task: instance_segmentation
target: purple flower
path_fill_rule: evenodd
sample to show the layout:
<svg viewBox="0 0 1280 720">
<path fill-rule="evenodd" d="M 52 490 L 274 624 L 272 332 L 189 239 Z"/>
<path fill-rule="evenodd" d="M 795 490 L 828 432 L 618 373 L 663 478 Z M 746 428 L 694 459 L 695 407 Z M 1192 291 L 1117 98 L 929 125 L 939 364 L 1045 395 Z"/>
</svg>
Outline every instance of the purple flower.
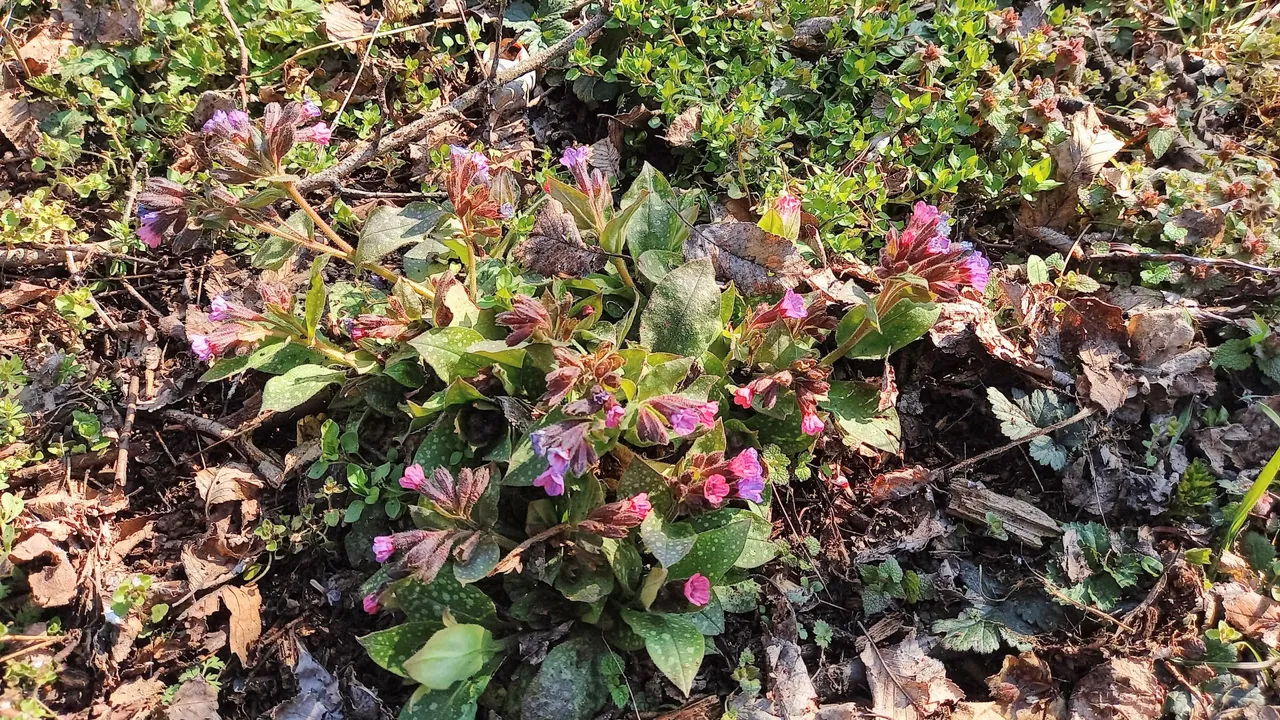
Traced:
<svg viewBox="0 0 1280 720">
<path fill-rule="evenodd" d="M 402 477 L 399 482 L 402 488 L 414 491 L 420 491 L 425 483 L 426 479 L 424 471 L 421 465 L 417 464 L 413 464 L 406 468 Z"/>
<path fill-rule="evenodd" d="M 546 456 L 549 468 L 534 479 L 533 486 L 544 489 L 548 496 L 556 497 L 563 495 L 565 488 L 565 474 L 569 464 L 569 458 L 566 452 L 558 448 L 550 450 Z"/>
<path fill-rule="evenodd" d="M 384 563 L 391 557 L 395 550 L 395 543 L 392 537 L 388 536 L 379 536 L 374 538 L 372 546 L 376 561 L 380 563 Z"/>
<path fill-rule="evenodd" d="M 709 579 L 700 573 L 696 573 L 686 581 L 683 590 L 684 595 L 691 604 L 699 607 L 707 605 L 710 600 L 710 593 L 711 587 Z"/>
<path fill-rule="evenodd" d="M 511 219 L 515 213 L 514 206 L 510 202 L 504 203 L 500 206 L 499 211 L 503 219 Z"/>
<path fill-rule="evenodd" d="M 322 113 L 321 109 L 315 102 L 308 100 L 303 103 L 303 113 L 311 119 L 315 119 L 320 117 Z"/>
<path fill-rule="evenodd" d="M 241 110 L 233 110 L 229 112 L 217 109 L 201 129 L 206 133 L 216 135 L 229 139 L 234 138 L 249 139 L 249 116 Z"/>
<path fill-rule="evenodd" d="M 190 341 L 192 350 L 201 361 L 209 362 L 216 354 L 206 335 L 198 334 L 191 334 Z"/>
<path fill-rule="evenodd" d="M 807 311 L 805 305 L 804 299 L 793 291 L 788 289 L 779 303 L 779 307 L 782 317 L 789 319 L 803 319 L 807 317 Z"/>
<path fill-rule="evenodd" d="M 296 141 L 301 142 L 312 142 L 318 145 L 327 146 L 330 144 L 332 137 L 332 132 L 330 127 L 323 121 L 312 126 L 300 129 L 296 131 L 295 136 Z"/>
<path fill-rule="evenodd" d="M 485 184 L 490 181 L 488 158 L 483 153 L 473 152 L 466 148 L 455 145 L 450 145 L 450 153 L 453 173 L 467 180 L 466 186 L 470 186 L 473 181 L 478 181 Z"/>
<path fill-rule="evenodd" d="M 160 218 L 160 213 L 153 211 L 148 211 L 140 209 L 139 216 L 140 224 L 137 234 L 144 244 L 151 248 L 155 248 L 160 245 L 163 239 L 161 233 L 157 230 L 156 225 Z"/>
<path fill-rule="evenodd" d="M 587 146 L 571 146 L 565 149 L 560 160 L 560 164 L 572 172 L 585 171 L 590 158 L 590 150 Z"/>
<path fill-rule="evenodd" d="M 211 304 L 210 311 L 208 316 L 211 321 L 220 322 L 230 319 L 230 305 L 226 299 L 221 296 L 216 296 Z"/>
<path fill-rule="evenodd" d="M 762 494 L 764 487 L 764 480 L 760 477 L 740 479 L 736 485 L 736 492 L 738 497 L 755 503 L 760 503 L 763 501 Z"/>
<path fill-rule="evenodd" d="M 606 427 L 613 429 L 618 427 L 625 413 L 625 409 L 621 404 L 615 403 L 606 409 L 605 419 Z"/>
<path fill-rule="evenodd" d="M 969 253 L 958 263 L 963 277 L 962 281 L 970 285 L 979 292 L 983 292 L 989 282 L 990 276 L 990 263 L 981 252 L 974 250 L 969 246 Z"/>
<path fill-rule="evenodd" d="M 377 593 L 372 593 L 365 596 L 362 601 L 363 610 L 368 614 L 374 614 L 378 613 L 381 607 Z"/>
<path fill-rule="evenodd" d="M 729 469 L 738 479 L 752 479 L 757 480 L 763 477 L 763 469 L 759 461 L 758 451 L 754 448 L 747 448 L 730 461 Z"/>
<path fill-rule="evenodd" d="M 669 419 L 672 426 L 672 430 L 679 438 L 690 434 L 696 430 L 698 426 L 698 414 L 692 409 L 681 409 L 673 413 Z"/>
</svg>

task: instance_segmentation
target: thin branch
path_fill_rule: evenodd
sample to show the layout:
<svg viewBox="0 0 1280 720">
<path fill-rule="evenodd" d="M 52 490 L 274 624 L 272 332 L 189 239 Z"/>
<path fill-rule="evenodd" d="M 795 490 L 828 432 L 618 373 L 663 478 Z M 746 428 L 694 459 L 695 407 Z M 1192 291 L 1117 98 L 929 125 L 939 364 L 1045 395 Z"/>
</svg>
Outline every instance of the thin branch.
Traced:
<svg viewBox="0 0 1280 720">
<path fill-rule="evenodd" d="M 1112 260 L 1166 262 L 1174 262 L 1187 265 L 1230 269 L 1273 276 L 1280 276 L 1280 267 L 1266 267 L 1228 258 L 1204 258 L 1177 253 L 1166 253 L 1119 251 L 1114 250 L 1109 252 L 1091 254 L 1085 259 L 1094 260 Z"/>
<path fill-rule="evenodd" d="M 131 435 L 136 416 L 138 398 L 140 382 L 136 375 L 130 375 L 126 397 L 126 416 L 119 435 L 118 444 L 118 451 L 114 467 L 114 474 L 116 485 L 121 487 L 126 484 Z"/>
<path fill-rule="evenodd" d="M 308 177 L 296 183 L 297 189 L 304 194 L 328 186 L 350 175 L 378 156 L 396 152 L 427 135 L 431 129 L 451 118 L 460 117 L 462 112 L 486 97 L 491 85 L 502 86 L 529 73 L 537 71 L 550 62 L 570 52 L 579 40 L 601 30 L 612 15 L 607 12 L 602 13 L 584 23 L 561 41 L 518 64 L 501 71 L 489 82 L 475 86 L 460 95 L 447 105 L 426 113 L 419 119 L 394 131 L 383 138 L 364 143 L 353 150 L 351 154 L 332 168 Z"/>
<path fill-rule="evenodd" d="M 968 468 L 982 461 L 1001 454 L 1009 450 L 1027 443 L 1037 438 L 1067 427 L 1083 420 L 1097 413 L 1096 408 L 1085 408 L 1068 418 L 1045 428 L 1040 428 L 1025 436 L 1006 444 L 954 464 L 942 470 L 933 472 L 935 477 L 943 477 Z"/>
<path fill-rule="evenodd" d="M 356 74 L 343 101 L 334 117 L 334 124 L 337 124 L 346 107 L 349 103 L 369 59 L 374 42 L 370 40 L 366 45 L 366 47 Z M 373 32 L 376 34 L 383 22 L 383 18 L 379 18 Z"/>
<path fill-rule="evenodd" d="M 240 73 L 238 77 L 243 108 L 247 109 L 249 104 L 249 96 L 247 88 L 247 80 L 249 76 L 249 52 L 242 33 L 231 12 L 226 0 L 217 0 L 223 16 L 227 21 L 239 46 L 240 60 Z"/>
<path fill-rule="evenodd" d="M 255 464 L 255 468 L 274 488 L 283 477 L 283 470 L 276 461 L 254 445 L 249 438 L 240 436 L 237 432 L 213 420 L 175 410 L 166 410 L 160 415 L 163 419 L 175 422 L 201 434 L 221 440 L 226 438 L 243 455 Z"/>
</svg>

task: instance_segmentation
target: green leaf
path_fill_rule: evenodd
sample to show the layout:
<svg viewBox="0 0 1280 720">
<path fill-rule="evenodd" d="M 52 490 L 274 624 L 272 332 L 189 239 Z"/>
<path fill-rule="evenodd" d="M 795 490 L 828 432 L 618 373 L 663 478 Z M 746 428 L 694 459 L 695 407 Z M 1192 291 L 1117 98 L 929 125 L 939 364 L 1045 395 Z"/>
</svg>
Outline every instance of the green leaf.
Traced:
<svg viewBox="0 0 1280 720">
<path fill-rule="evenodd" d="M 680 249 L 682 240 L 678 230 L 685 226 L 677 213 L 678 203 L 677 196 L 664 176 L 646 162 L 633 183 L 621 199 L 624 205 L 636 204 L 637 209 L 625 235 L 627 247 L 632 257 L 638 260 L 646 252 L 651 250 L 666 251 L 676 251 Z"/>
<path fill-rule="evenodd" d="M 1212 361 L 1215 366 L 1230 370 L 1241 371 L 1249 368 L 1253 361 L 1251 340 L 1246 339 L 1231 339 L 1214 348 L 1212 352 Z"/>
<path fill-rule="evenodd" d="M 411 577 L 396 582 L 391 585 L 388 607 L 400 608 L 411 622 L 439 622 L 446 609 L 461 621 L 485 624 L 494 621 L 496 613 L 495 604 L 483 592 L 473 586 L 460 584 L 452 572 L 442 572 L 429 584 Z"/>
<path fill-rule="evenodd" d="M 609 563 L 615 578 L 627 594 L 634 592 L 640 579 L 640 574 L 643 568 L 643 561 L 632 540 L 626 539 L 602 538 L 602 551 Z"/>
<path fill-rule="evenodd" d="M 647 493 L 655 515 L 666 515 L 673 502 L 670 485 L 660 470 L 645 458 L 636 455 L 627 466 L 619 481 L 618 493 L 619 497 L 632 497 L 641 493 Z"/>
<path fill-rule="evenodd" d="M 602 565 L 594 567 L 574 567 L 571 572 L 567 570 L 561 572 L 555 586 L 565 599 L 576 602 L 596 603 L 605 599 L 611 594 L 615 586 L 615 578 L 611 569 Z"/>
<path fill-rule="evenodd" d="M 844 444 L 864 456 L 874 457 L 882 453 L 897 454 L 900 450 L 901 429 L 896 407 L 879 411 L 880 389 L 878 385 L 853 381 L 836 381 L 831 383 L 828 400 L 819 405 L 828 411 L 841 433 Z"/>
<path fill-rule="evenodd" d="M 324 312 L 327 295 L 327 291 L 322 274 L 323 269 L 327 263 L 329 255 L 321 255 L 314 260 L 311 266 L 309 290 L 306 295 L 304 308 L 305 324 L 308 339 L 314 339 L 316 334 L 319 322 Z"/>
<path fill-rule="evenodd" d="M 441 205 L 429 202 L 414 202 L 400 208 L 382 207 L 377 209 L 369 216 L 361 230 L 356 252 L 355 264 L 375 263 L 388 254 L 410 244 L 427 242 L 439 245 L 438 254 L 445 252 L 446 248 L 428 237 L 448 213 Z"/>
<path fill-rule="evenodd" d="M 1031 255 L 1028 259 L 1026 269 L 1029 284 L 1045 284 L 1050 282 L 1049 268 L 1046 262 L 1037 255 Z"/>
<path fill-rule="evenodd" d="M 502 558 L 502 552 L 494 536 L 490 533 L 483 533 L 482 537 L 466 562 L 459 562 L 454 564 L 454 575 L 459 582 L 465 585 L 485 579 Z"/>
<path fill-rule="evenodd" d="M 715 636 L 723 633 L 726 627 L 724 608 L 716 594 L 712 593 L 710 601 L 695 612 L 685 613 L 684 616 L 705 636 Z"/>
<path fill-rule="evenodd" d="M 684 695 L 688 696 L 705 652 L 705 642 L 702 634 L 690 620 L 677 615 L 647 612 L 643 613 L 625 609 L 621 611 L 624 620 L 634 632 L 644 639 L 646 649 L 657 668 L 667 676 Z"/>
<path fill-rule="evenodd" d="M 684 257 L 682 253 L 675 251 L 652 249 L 641 254 L 637 261 L 637 270 L 644 279 L 652 284 L 657 284 L 669 273 L 684 262 Z"/>
<path fill-rule="evenodd" d="M 845 357 L 853 359 L 862 358 L 882 358 L 920 338 L 934 325 L 941 311 L 940 307 L 931 301 L 916 297 L 902 298 L 879 317 L 879 331 L 872 327 L 864 331 L 863 337 L 850 348 Z M 871 322 L 867 316 L 869 305 L 857 305 L 848 312 L 836 328 L 836 340 L 842 344 L 865 322 Z"/>
<path fill-rule="evenodd" d="M 478 701 L 491 679 L 496 666 L 496 660 L 481 673 L 446 690 L 430 690 L 420 685 L 398 716 L 399 720 L 475 720 L 478 708 Z"/>
<path fill-rule="evenodd" d="M 1159 128 L 1152 130 L 1148 137 L 1148 143 L 1154 159 L 1159 159 L 1165 155 L 1171 147 L 1176 135 L 1176 130 L 1172 128 Z"/>
<path fill-rule="evenodd" d="M 298 342 L 291 342 L 284 341 L 262 346 L 247 357 L 248 367 L 270 374 L 282 374 L 300 365 L 309 364 L 323 364 L 325 357 L 320 353 Z"/>
<path fill-rule="evenodd" d="M 261 410 L 283 412 L 291 409 L 303 403 L 331 384 L 342 383 L 345 379 L 345 373 L 319 365 L 309 364 L 293 368 L 282 375 L 269 379 L 264 386 Z"/>
<path fill-rule="evenodd" d="M 357 638 L 374 661 L 387 670 L 403 677 L 409 677 L 402 664 L 420 649 L 433 634 L 443 628 L 441 621 L 408 622 Z"/>
<path fill-rule="evenodd" d="M 578 227 L 583 229 L 594 228 L 595 220 L 590 199 L 587 195 L 575 187 L 568 185 L 553 177 L 549 177 L 544 184 L 544 188 L 547 194 L 561 203 L 566 210 L 574 217 L 575 223 Z"/>
<path fill-rule="evenodd" d="M 992 412 L 1001 423 L 1001 432 L 1010 439 L 1015 440 L 1025 437 L 1038 429 L 1024 410 L 1010 400 L 996 388 L 988 386 L 987 395 L 992 407 Z"/>
<path fill-rule="evenodd" d="M 623 250 L 623 243 L 628 229 L 636 213 L 641 207 L 642 200 L 625 207 L 610 219 L 600 237 L 600 246 L 604 251 L 615 254 L 621 254 Z"/>
<path fill-rule="evenodd" d="M 669 580 L 683 580 L 699 572 L 714 582 L 722 578 L 727 571 L 733 567 L 742 553 L 748 537 L 752 529 L 751 519 L 744 518 L 719 528 L 699 533 L 692 548 L 681 560 L 673 565 L 668 565 L 669 573 Z"/>
<path fill-rule="evenodd" d="M 1061 471 L 1066 467 L 1068 458 L 1066 449 L 1049 436 L 1045 435 L 1033 439 L 1028 446 L 1028 452 L 1036 461 L 1056 471 Z"/>
<path fill-rule="evenodd" d="M 699 357 L 721 333 L 720 314 L 720 294 L 711 260 L 703 258 L 688 263 L 672 271 L 657 284 L 640 318 L 640 343 L 656 352 L 669 352 L 677 355 Z"/>
<path fill-rule="evenodd" d="M 451 382 L 454 378 L 463 356 L 469 347 L 483 341 L 483 336 L 473 328 L 455 327 L 431 329 L 408 342 L 445 383 Z"/>
<path fill-rule="evenodd" d="M 522 693 L 519 717 L 523 720 L 592 720 L 609 698 L 608 686 L 599 669 L 599 660 L 607 651 L 597 638 L 583 635 L 571 638 L 552 649 L 543 661 L 537 673 Z"/>
<path fill-rule="evenodd" d="M 213 363 L 199 379 L 199 382 L 205 383 L 212 382 L 236 375 L 247 369 L 250 356 L 237 356 L 233 357 L 220 359 Z"/>
<path fill-rule="evenodd" d="M 657 512 L 651 512 L 640 525 L 639 533 L 649 552 L 665 567 L 669 568 L 682 560 L 693 548 L 698 538 L 697 534 L 689 525 L 682 523 L 665 524 Z"/>
<path fill-rule="evenodd" d="M 460 624 L 444 628 L 436 632 L 418 652 L 404 662 L 403 666 L 408 676 L 428 688 L 435 690 L 445 690 L 455 683 L 466 680 L 479 673 L 487 661 L 494 656 L 500 647 L 494 640 L 489 630 L 479 625 L 469 624 Z"/>
</svg>

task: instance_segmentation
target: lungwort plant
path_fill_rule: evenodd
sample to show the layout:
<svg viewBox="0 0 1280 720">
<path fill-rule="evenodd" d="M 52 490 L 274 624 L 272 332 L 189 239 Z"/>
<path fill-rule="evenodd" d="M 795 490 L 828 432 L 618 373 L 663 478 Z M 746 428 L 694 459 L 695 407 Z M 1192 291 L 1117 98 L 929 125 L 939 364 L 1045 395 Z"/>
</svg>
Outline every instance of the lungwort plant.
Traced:
<svg viewBox="0 0 1280 720">
<path fill-rule="evenodd" d="M 536 219 L 525 238 L 506 231 L 522 208 L 519 168 L 476 151 L 453 147 L 445 182 L 449 202 L 378 209 L 349 240 L 308 203 L 288 167 L 292 145 L 329 141 L 315 107 L 269 105 L 261 121 L 237 111 L 216 115 L 206 128 L 216 180 L 198 189 L 155 178 L 141 198 L 142 237 L 150 245 L 190 241 L 231 228 L 265 236 L 256 260 L 277 265 L 310 256 L 310 280 L 298 290 L 265 282 L 243 298 L 214 298 L 207 332 L 190 337 L 194 354 L 210 364 L 207 382 L 254 370 L 268 373 L 262 408 L 285 412 L 338 385 L 329 412 L 379 413 L 400 424 L 407 461 L 382 474 L 409 512 L 371 542 L 380 569 L 366 585 L 365 611 L 403 613 L 404 622 L 363 638 L 375 661 L 420 685 L 406 712 L 413 717 L 471 717 L 480 694 L 505 659 L 517 656 L 519 633 L 574 622 L 595 628 L 572 637 L 574 652 L 553 653 L 539 669 L 521 665 L 516 680 L 545 688 L 561 662 L 617 668 L 613 651 L 643 650 L 684 694 L 690 691 L 709 637 L 724 630 L 724 612 L 754 608 L 735 601 L 757 567 L 771 559 L 771 484 L 787 465 L 762 459 L 807 454 L 822 435 L 868 456 L 898 451 L 897 415 L 876 382 L 831 379 L 832 365 L 844 358 L 879 359 L 923 335 L 939 315 L 938 300 L 984 290 L 988 262 L 968 245 L 950 241 L 948 217 L 920 202 L 903 229 L 891 232 L 869 292 L 849 282 L 820 282 L 797 247 L 802 199 L 789 194 L 766 201 L 762 221 L 695 225 L 702 206 L 697 192 L 678 192 L 647 165 L 617 206 L 609 176 L 591 168 L 586 148 L 570 147 L 560 158 L 572 181 L 545 175 Z M 608 699 L 604 679 L 584 681 L 577 700 L 590 714 Z M 301 210 L 289 218 L 276 209 L 287 197 Z"/>
</svg>

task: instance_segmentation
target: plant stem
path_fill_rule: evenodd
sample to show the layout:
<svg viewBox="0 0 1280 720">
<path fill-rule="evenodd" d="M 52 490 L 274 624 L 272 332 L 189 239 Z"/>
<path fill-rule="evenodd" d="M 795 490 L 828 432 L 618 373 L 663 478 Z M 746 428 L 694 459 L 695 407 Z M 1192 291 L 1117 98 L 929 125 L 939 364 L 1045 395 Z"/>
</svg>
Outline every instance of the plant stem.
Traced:
<svg viewBox="0 0 1280 720">
<path fill-rule="evenodd" d="M 302 195 L 293 182 L 286 182 L 282 184 L 293 200 L 311 219 L 315 225 L 325 235 L 354 262 L 354 248 L 343 240 L 336 232 L 318 213 Z"/>
<path fill-rule="evenodd" d="M 547 529 L 525 540 L 508 554 L 489 574 L 489 576 L 510 572 L 517 566 L 521 554 L 530 547 L 540 542 L 546 541 L 571 529 L 573 525 L 563 523 Z"/>
<path fill-rule="evenodd" d="M 866 336 L 871 329 L 871 325 L 865 318 L 849 337 L 821 360 L 821 365 L 829 367 L 846 354 L 859 342 Z M 898 285 L 891 285 L 886 283 L 886 288 L 875 299 L 875 309 L 878 316 L 882 318 L 899 299 Z"/>
<path fill-rule="evenodd" d="M 349 260 L 347 254 L 335 248 L 318 243 L 293 232 L 291 228 L 286 231 L 240 215 L 238 220 L 248 226 L 313 251 Z"/>
<path fill-rule="evenodd" d="M 622 258 L 613 258 L 612 261 L 620 276 L 625 286 L 634 290 L 635 288 L 635 283 L 626 266 L 625 260 Z"/>
<path fill-rule="evenodd" d="M 469 233 L 465 236 L 468 248 L 467 266 L 468 286 L 472 302 L 479 304 L 477 273 L 477 265 L 476 261 L 477 245 L 473 242 Z"/>
</svg>

